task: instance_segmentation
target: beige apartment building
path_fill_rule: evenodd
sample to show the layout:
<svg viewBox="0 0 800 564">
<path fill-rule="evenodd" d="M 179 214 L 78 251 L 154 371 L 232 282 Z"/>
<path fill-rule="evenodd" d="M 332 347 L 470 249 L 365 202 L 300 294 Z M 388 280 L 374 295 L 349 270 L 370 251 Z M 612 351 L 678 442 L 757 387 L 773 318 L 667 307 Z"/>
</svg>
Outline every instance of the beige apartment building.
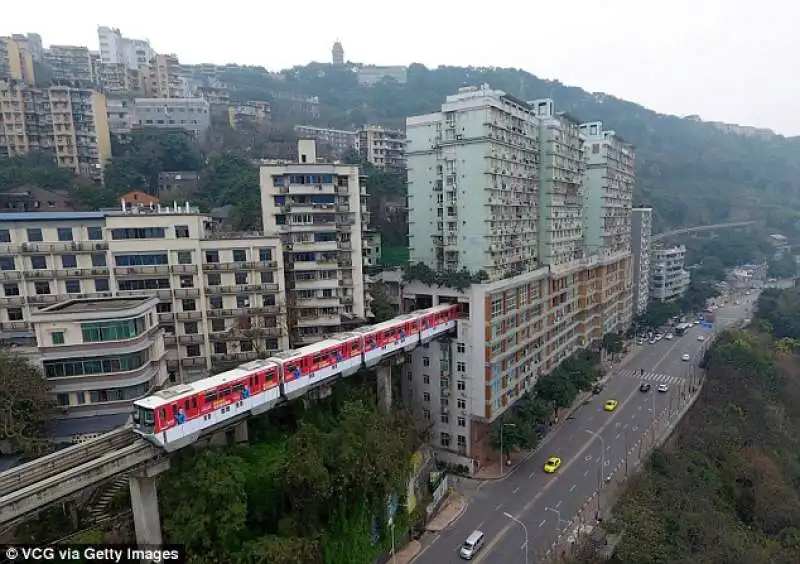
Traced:
<svg viewBox="0 0 800 564">
<path fill-rule="evenodd" d="M 84 46 L 62 45 L 52 45 L 44 52 L 44 60 L 51 67 L 53 74 L 53 80 L 57 83 L 63 84 L 78 85 L 82 87 L 92 87 L 96 82 L 95 66 L 92 55 L 88 48 Z"/>
<path fill-rule="evenodd" d="M 41 307 L 71 299 L 152 296 L 158 298 L 156 309 L 160 326 L 164 329 L 168 371 L 173 381 L 190 381 L 206 374 L 213 368 L 235 365 L 288 348 L 283 283 L 283 259 L 277 237 L 254 233 L 224 233 L 216 231 L 213 221 L 187 205 L 181 208 L 127 208 L 115 211 L 58 213 L 0 213 L 0 282 L 3 286 L 0 301 L 0 331 L 31 331 L 32 315 Z"/>
<path fill-rule="evenodd" d="M 376 167 L 397 172 L 406 172 L 406 135 L 404 131 L 391 129 L 375 125 L 365 125 L 358 133 L 358 149 L 362 157 Z"/>
<path fill-rule="evenodd" d="M 190 97 L 187 85 L 181 74 L 181 66 L 177 57 L 173 54 L 156 54 L 150 61 L 147 76 L 144 82 L 146 96 L 152 98 L 186 98 Z"/>
<path fill-rule="evenodd" d="M 56 442 L 74 442 L 122 425 L 129 417 L 132 401 L 149 394 L 168 380 L 164 335 L 157 312 L 158 297 L 129 297 L 125 298 L 69 299 L 32 312 L 31 319 L 38 349 L 36 359 L 50 387 L 50 393 L 57 409 L 51 428 Z"/>
<path fill-rule="evenodd" d="M 33 64 L 34 59 L 33 54 L 16 40 L 8 37 L 0 37 L 0 78 L 12 79 L 19 80 L 31 85 L 35 83 L 34 69 Z"/>
<path fill-rule="evenodd" d="M 4 128 L 0 130 L 0 156 L 26 155 L 30 150 L 38 150 L 48 155 L 62 168 L 67 168 L 98 182 L 102 180 L 104 168 L 111 156 L 111 145 L 105 96 L 89 89 L 54 86 L 44 89 L 33 88 L 20 81 L 0 79 L 0 112 L 3 116 Z"/>
<path fill-rule="evenodd" d="M 366 188 L 362 186 L 358 167 L 317 162 L 315 141 L 301 139 L 298 144 L 298 162 L 262 166 L 260 170 L 261 196 L 264 230 L 279 233 L 284 255 L 288 312 L 293 333 L 290 345 L 296 347 L 315 342 L 363 322 L 365 318 L 365 299 L 363 269 L 363 231 L 370 221 L 366 206 Z"/>
<path fill-rule="evenodd" d="M 129 97 L 142 96 L 144 93 L 144 81 L 150 75 L 144 75 L 140 70 L 131 68 L 122 63 L 101 63 L 98 68 L 98 82 L 104 94 L 108 96 L 131 98 Z"/>
</svg>

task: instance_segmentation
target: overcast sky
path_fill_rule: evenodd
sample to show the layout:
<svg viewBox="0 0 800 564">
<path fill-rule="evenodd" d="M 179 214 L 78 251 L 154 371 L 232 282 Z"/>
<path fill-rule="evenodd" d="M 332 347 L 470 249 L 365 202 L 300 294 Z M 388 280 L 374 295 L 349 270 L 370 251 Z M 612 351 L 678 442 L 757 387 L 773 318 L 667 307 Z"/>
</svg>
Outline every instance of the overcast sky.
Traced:
<svg viewBox="0 0 800 564">
<path fill-rule="evenodd" d="M 407 64 L 520 67 L 540 77 L 618 96 L 664 113 L 700 115 L 704 119 L 767 127 L 788 135 L 800 135 L 800 77 L 796 72 L 800 43 L 797 27 L 800 5 L 792 0 L 593 0 L 474 2 L 415 0 L 388 2 L 344 0 L 205 2 L 142 0 L 119 2 L 84 0 L 68 7 L 60 0 L 42 0 L 32 3 L 0 0 L 0 35 L 38 31 L 46 44 L 80 44 L 98 50 L 97 25 L 118 26 L 127 37 L 147 38 L 158 52 L 177 54 L 183 63 L 234 63 L 260 65 L 274 71 L 314 60 L 330 62 L 332 42 L 341 39 L 347 60 L 376 64 Z"/>
</svg>

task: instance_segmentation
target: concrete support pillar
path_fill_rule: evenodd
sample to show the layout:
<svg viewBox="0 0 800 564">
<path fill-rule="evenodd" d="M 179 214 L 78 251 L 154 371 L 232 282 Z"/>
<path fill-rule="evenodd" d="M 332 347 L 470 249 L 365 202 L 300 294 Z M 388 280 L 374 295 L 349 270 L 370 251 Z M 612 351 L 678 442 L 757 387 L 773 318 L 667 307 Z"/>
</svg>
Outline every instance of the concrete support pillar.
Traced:
<svg viewBox="0 0 800 564">
<path fill-rule="evenodd" d="M 244 420 L 234 428 L 234 442 L 237 444 L 244 443 L 248 443 L 248 427 L 247 420 Z"/>
<path fill-rule="evenodd" d="M 379 409 L 381 413 L 385 415 L 390 412 L 392 403 L 392 391 L 391 366 L 382 364 L 377 367 L 377 388 Z"/>
<path fill-rule="evenodd" d="M 142 546 L 153 546 L 162 545 L 162 539 L 161 526 L 156 485 L 156 476 L 170 468 L 169 458 L 134 474 L 129 475 L 129 484 L 132 509 L 137 545 Z"/>
</svg>

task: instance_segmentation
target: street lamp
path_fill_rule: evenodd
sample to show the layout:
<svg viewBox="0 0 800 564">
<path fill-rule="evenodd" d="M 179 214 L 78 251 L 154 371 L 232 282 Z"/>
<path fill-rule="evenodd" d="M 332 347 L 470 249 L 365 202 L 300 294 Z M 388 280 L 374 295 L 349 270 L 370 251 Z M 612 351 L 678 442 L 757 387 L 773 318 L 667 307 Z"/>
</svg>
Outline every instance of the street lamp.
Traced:
<svg viewBox="0 0 800 564">
<path fill-rule="evenodd" d="M 587 429 L 585 432 L 597 438 L 601 441 L 601 469 L 600 474 L 601 482 L 600 486 L 602 487 L 603 482 L 604 478 L 605 454 L 606 447 L 604 438 L 597 432 L 593 432 Z"/>
<path fill-rule="evenodd" d="M 526 525 L 521 521 L 512 515 L 507 512 L 504 512 L 504 516 L 520 525 L 523 528 L 525 541 L 524 540 L 525 554 L 525 564 L 528 564 L 528 530 Z"/>
<path fill-rule="evenodd" d="M 557 517 L 557 527 L 556 527 L 559 538 L 560 536 L 562 531 L 561 526 L 562 520 L 560 515 L 560 511 L 558 509 L 550 507 L 545 507 L 545 511 L 550 511 L 555 513 Z"/>
<path fill-rule="evenodd" d="M 501 476 L 505 475 L 504 474 L 505 462 L 505 456 L 503 442 L 504 444 L 504 431 L 505 427 L 516 427 L 516 424 L 512 423 L 503 423 L 501 427 L 500 438 L 501 463 Z"/>
</svg>

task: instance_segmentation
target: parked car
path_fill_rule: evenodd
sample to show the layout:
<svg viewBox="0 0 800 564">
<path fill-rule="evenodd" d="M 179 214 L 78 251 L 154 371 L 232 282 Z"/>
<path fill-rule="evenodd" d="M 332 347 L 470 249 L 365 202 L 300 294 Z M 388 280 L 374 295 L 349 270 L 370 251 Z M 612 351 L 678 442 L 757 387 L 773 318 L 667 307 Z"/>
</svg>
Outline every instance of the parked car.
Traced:
<svg viewBox="0 0 800 564">
<path fill-rule="evenodd" d="M 651 384 L 646 382 L 642 382 L 639 388 L 639 391 L 645 393 L 650 391 L 651 389 Z"/>
</svg>

